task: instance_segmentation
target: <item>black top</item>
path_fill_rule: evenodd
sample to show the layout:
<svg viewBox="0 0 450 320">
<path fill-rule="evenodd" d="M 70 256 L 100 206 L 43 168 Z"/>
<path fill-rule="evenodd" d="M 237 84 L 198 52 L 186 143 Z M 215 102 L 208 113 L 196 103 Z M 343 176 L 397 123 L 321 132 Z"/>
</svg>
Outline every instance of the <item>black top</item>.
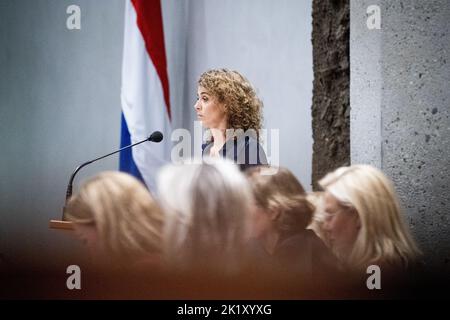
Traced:
<svg viewBox="0 0 450 320">
<path fill-rule="evenodd" d="M 238 164 L 242 172 L 243 171 L 248 168 L 253 166 L 267 164 L 267 160 L 266 155 L 263 148 L 257 140 L 257 139 L 247 135 L 241 135 L 229 140 L 225 143 L 220 151 L 219 151 L 222 156 L 231 160 Z M 202 145 L 202 156 L 204 157 L 209 156 L 211 149 L 213 145 L 213 141 L 210 141 Z"/>
</svg>

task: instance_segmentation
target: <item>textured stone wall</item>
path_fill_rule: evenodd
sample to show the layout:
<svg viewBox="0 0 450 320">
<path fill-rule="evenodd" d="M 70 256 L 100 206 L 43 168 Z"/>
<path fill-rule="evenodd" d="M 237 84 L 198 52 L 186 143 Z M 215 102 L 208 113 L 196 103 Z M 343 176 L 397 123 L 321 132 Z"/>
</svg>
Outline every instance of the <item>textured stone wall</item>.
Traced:
<svg viewBox="0 0 450 320">
<path fill-rule="evenodd" d="M 312 120 L 313 138 L 312 183 L 314 190 L 317 186 L 317 181 L 327 173 L 338 167 L 350 164 L 350 145 L 349 70 L 349 21 L 350 13 L 349 0 L 313 0 L 313 30 L 312 34 L 314 79 L 313 92 Z"/>
<path fill-rule="evenodd" d="M 450 23 L 450 2 L 446 0 L 427 0 L 383 1 L 351 0 L 351 7 L 351 159 L 352 163 L 372 163 L 382 169 L 393 181 L 401 198 L 407 220 L 428 262 L 450 269 L 450 118 Z M 381 30 L 369 30 L 366 25 L 367 7 L 374 4 L 379 5 L 381 12 Z"/>
</svg>

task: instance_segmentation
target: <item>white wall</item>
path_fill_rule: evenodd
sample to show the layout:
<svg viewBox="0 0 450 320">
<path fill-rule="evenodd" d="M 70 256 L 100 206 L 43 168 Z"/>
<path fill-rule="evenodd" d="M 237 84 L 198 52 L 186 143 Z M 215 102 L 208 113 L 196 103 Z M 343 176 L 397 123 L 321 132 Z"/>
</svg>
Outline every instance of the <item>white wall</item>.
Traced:
<svg viewBox="0 0 450 320">
<path fill-rule="evenodd" d="M 69 31 L 66 27 L 66 8 L 75 1 L 27 0 L 9 0 L 0 2 L 0 144 L 2 148 L 0 162 L 0 252 L 6 260 L 18 267 L 36 264 L 54 263 L 56 258 L 60 257 L 70 262 L 78 246 L 66 236 L 48 228 L 49 219 L 60 218 L 65 196 L 65 190 L 71 173 L 78 164 L 118 148 L 120 143 L 120 81 L 123 29 L 123 0 L 104 1 L 76 0 L 81 9 L 81 31 Z M 75 190 L 84 179 L 102 170 L 118 170 L 118 157 L 114 156 L 82 170 L 75 180 Z"/>
</svg>

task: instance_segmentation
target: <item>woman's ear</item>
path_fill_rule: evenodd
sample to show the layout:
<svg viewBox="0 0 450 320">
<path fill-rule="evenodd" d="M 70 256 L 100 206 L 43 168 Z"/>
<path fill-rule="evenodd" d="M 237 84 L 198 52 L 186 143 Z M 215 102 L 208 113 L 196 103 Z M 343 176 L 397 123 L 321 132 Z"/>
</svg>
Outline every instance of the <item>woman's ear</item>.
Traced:
<svg viewBox="0 0 450 320">
<path fill-rule="evenodd" d="M 280 211 L 278 209 L 274 209 L 267 212 L 269 213 L 269 217 L 271 221 L 275 221 L 279 218 L 280 214 Z"/>
<path fill-rule="evenodd" d="M 354 216 L 356 228 L 359 230 L 361 227 L 361 222 L 360 217 L 357 210 L 355 209 L 357 208 L 352 208 L 352 213 Z"/>
<path fill-rule="evenodd" d="M 96 228 L 94 224 L 85 224 L 87 225 L 79 224 L 75 224 L 74 228 L 75 234 L 83 244 L 92 249 L 97 247 L 98 243 L 98 233 Z"/>
</svg>

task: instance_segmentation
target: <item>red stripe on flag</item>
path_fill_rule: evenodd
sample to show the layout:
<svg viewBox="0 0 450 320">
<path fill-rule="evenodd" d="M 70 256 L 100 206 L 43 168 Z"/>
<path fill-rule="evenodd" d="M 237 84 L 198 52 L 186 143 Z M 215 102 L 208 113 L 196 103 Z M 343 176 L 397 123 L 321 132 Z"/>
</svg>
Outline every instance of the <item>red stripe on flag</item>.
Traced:
<svg viewBox="0 0 450 320">
<path fill-rule="evenodd" d="M 148 53 L 155 67 L 161 81 L 169 119 L 171 119 L 171 112 L 169 94 L 169 85 L 167 71 L 167 66 L 165 50 L 164 37 L 162 18 L 162 13 L 160 0 L 131 0 L 136 11 L 137 17 L 137 24 L 143 36 Z"/>
</svg>

